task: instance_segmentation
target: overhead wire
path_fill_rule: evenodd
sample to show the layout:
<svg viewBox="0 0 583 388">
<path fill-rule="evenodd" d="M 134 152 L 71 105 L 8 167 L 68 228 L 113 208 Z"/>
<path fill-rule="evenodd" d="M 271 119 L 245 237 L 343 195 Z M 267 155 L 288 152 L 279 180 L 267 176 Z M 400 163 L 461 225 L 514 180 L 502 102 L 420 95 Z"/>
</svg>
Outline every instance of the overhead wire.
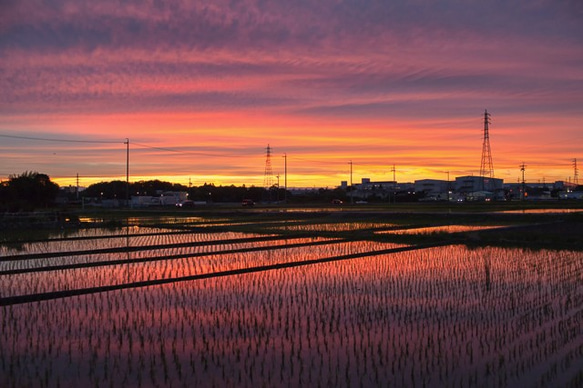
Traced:
<svg viewBox="0 0 583 388">
<path fill-rule="evenodd" d="M 103 144 L 127 144 L 128 139 L 118 140 L 89 140 L 54 138 L 14 135 L 4 134 L 0 134 L 0 137 L 25 140 L 70 143 Z M 193 155 L 209 157 L 240 157 L 243 155 L 219 153 L 213 153 L 194 151 L 188 151 L 171 148 L 154 146 L 142 143 L 134 142 L 130 142 L 131 146 L 146 148 L 177 154 L 188 155 Z M 350 163 L 343 160 L 333 160 L 311 159 L 288 155 L 288 159 L 324 165 L 333 165 L 338 166 Z M 359 163 L 356 159 L 354 165 L 367 166 L 377 165 L 378 164 L 363 161 Z M 568 139 L 563 139 L 547 144 L 556 144 L 571 141 Z M 549 164 L 530 164 L 536 167 L 549 167 Z M 555 164 L 551 166 L 563 166 L 563 164 Z M 578 135 L 576 139 L 581 138 Z"/>
<path fill-rule="evenodd" d="M 157 150 L 179 154 L 190 155 L 194 155 L 212 157 L 239 157 L 242 155 L 230 154 L 208 153 L 196 151 L 188 151 L 162 147 L 152 146 L 145 144 L 141 143 L 131 142 L 131 145 L 146 148 Z"/>
<path fill-rule="evenodd" d="M 123 144 L 125 141 L 109 141 L 87 140 L 60 139 L 43 138 L 39 137 L 22 136 L 14 135 L 0 134 L 0 137 L 19 139 L 28 140 L 44 141 L 57 142 L 80 143 L 108 144 Z"/>
</svg>

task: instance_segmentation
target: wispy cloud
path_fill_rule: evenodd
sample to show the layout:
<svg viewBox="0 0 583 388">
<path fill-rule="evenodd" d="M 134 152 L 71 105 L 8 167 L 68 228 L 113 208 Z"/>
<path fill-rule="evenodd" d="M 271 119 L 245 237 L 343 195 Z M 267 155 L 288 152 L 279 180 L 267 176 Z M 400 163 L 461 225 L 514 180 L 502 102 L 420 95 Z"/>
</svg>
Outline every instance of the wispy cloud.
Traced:
<svg viewBox="0 0 583 388">
<path fill-rule="evenodd" d="M 579 46 L 583 30 L 583 7 L 578 0 L 501 1 L 358 0 L 286 1 L 151 1 L 99 2 L 67 0 L 37 2 L 25 0 L 0 2 L 0 131 L 5 133 L 78 134 L 130 137 L 164 146 L 201 144 L 207 151 L 218 153 L 233 142 L 249 156 L 256 147 L 259 151 L 246 168 L 232 169 L 233 162 L 218 157 L 201 171 L 227 176 L 251 174 L 254 163 L 262 163 L 261 147 L 268 142 L 296 154 L 323 159 L 354 157 L 355 152 L 381 160 L 383 153 L 398 156 L 403 164 L 429 163 L 442 170 L 445 149 L 457 170 L 471 170 L 479 157 L 481 114 L 486 107 L 495 114 L 494 154 L 510 171 L 519 136 L 529 135 L 523 157 L 536 158 L 537 148 L 553 149 L 557 155 L 561 147 L 546 147 L 554 138 L 569 152 L 577 152 L 566 139 L 577 138 L 583 116 L 583 54 Z M 187 171 L 186 161 L 170 153 L 165 170 Z M 141 161 L 143 174 L 163 172 L 138 152 L 136 168 Z M 54 173 L 66 175 L 66 163 L 53 163 Z M 318 177 L 329 173 L 324 164 L 319 175 L 313 162 L 308 169 Z M 21 152 L 38 152 L 22 145 Z M 431 166 L 409 167 L 413 172 Z"/>
</svg>

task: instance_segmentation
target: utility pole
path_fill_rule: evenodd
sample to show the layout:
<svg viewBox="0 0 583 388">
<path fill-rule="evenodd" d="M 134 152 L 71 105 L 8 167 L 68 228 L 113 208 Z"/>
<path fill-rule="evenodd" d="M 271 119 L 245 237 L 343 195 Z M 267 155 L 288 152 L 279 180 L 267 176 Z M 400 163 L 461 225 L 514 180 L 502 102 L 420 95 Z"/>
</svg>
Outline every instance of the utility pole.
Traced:
<svg viewBox="0 0 583 388">
<path fill-rule="evenodd" d="M 287 153 L 284 153 L 283 157 L 284 159 L 284 201 L 287 202 Z"/>
<path fill-rule="evenodd" d="M 129 138 L 126 138 L 126 139 L 125 143 L 127 147 L 126 148 L 126 203 L 128 207 L 130 206 L 129 195 L 129 185 L 130 187 L 129 180 L 129 164 L 130 160 L 129 157 L 130 147 L 130 143 Z"/>
<path fill-rule="evenodd" d="M 79 175 L 77 172 L 76 177 L 76 198 L 78 201 L 79 197 Z"/>
<path fill-rule="evenodd" d="M 521 200 L 524 201 L 525 197 L 525 172 L 526 166 L 523 161 L 523 163 L 520 166 L 520 167 L 522 174 L 522 185 L 521 196 Z"/>
<path fill-rule="evenodd" d="M 350 189 L 351 189 L 350 193 L 351 205 L 353 202 L 353 164 L 352 160 L 349 161 L 350 169 Z"/>
<path fill-rule="evenodd" d="M 393 190 L 393 202 L 396 203 L 396 168 L 394 163 L 391 170 L 393 174 L 392 192 Z M 389 198 L 389 202 L 390 204 L 390 200 Z"/>
<path fill-rule="evenodd" d="M 578 173 L 577 160 L 575 157 L 573 160 L 574 175 L 574 179 L 573 183 L 576 185 L 578 185 Z"/>
<path fill-rule="evenodd" d="M 451 194 L 450 177 L 450 171 L 447 171 L 447 188 L 446 186 L 447 193 L 447 197 L 448 203 L 451 199 Z"/>
</svg>

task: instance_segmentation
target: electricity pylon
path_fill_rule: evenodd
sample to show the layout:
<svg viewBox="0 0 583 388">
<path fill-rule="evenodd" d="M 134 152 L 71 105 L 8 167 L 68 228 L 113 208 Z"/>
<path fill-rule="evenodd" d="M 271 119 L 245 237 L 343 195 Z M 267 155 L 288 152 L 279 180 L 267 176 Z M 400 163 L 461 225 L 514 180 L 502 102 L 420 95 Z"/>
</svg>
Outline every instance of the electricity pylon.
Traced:
<svg viewBox="0 0 583 388">
<path fill-rule="evenodd" d="M 483 143 L 481 160 L 480 171 L 479 175 L 482 179 L 482 190 L 486 189 L 485 188 L 485 184 L 489 179 L 494 178 L 494 172 L 491 151 L 489 137 L 490 114 L 485 109 L 484 118 Z"/>
<path fill-rule="evenodd" d="M 267 191 L 268 190 L 273 186 L 273 175 L 271 163 L 271 149 L 269 143 L 266 149 L 266 160 L 265 164 L 264 181 L 264 187 Z"/>
</svg>

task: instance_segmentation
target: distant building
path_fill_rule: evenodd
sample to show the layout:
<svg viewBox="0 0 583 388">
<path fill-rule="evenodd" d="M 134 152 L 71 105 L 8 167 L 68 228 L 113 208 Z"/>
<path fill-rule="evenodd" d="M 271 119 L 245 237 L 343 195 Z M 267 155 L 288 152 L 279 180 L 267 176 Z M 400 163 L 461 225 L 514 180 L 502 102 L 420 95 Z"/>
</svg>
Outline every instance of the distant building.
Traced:
<svg viewBox="0 0 583 388">
<path fill-rule="evenodd" d="M 489 192 L 495 192 L 503 189 L 503 179 L 492 178 L 477 176 L 463 176 L 461 177 L 456 177 L 455 180 L 454 190 L 459 193 L 470 193 L 486 191 Z"/>
<path fill-rule="evenodd" d="M 160 205 L 160 197 L 149 196 L 145 196 L 142 195 L 138 196 L 132 196 L 131 199 L 131 207 L 134 208 L 147 207 L 152 206 L 156 206 Z"/>
<path fill-rule="evenodd" d="M 371 182 L 370 178 L 362 178 L 361 183 L 354 186 L 358 190 L 374 190 L 378 189 L 383 190 L 395 190 L 397 186 L 397 182 L 393 181 L 387 181 Z"/>
<path fill-rule="evenodd" d="M 354 191 L 351 192 L 353 197 L 365 200 L 374 198 L 381 199 L 386 199 L 398 192 L 405 190 L 406 191 L 414 191 L 414 185 L 411 183 L 398 183 L 394 181 L 371 181 L 370 178 L 362 178 L 361 183 L 357 184 L 354 184 Z M 344 180 L 340 187 L 345 189 Z"/>
<path fill-rule="evenodd" d="M 567 190 L 569 191 L 560 192 L 559 195 L 559 199 L 565 200 L 570 199 L 572 199 L 583 200 L 583 191 L 573 191 Z"/>
<path fill-rule="evenodd" d="M 375 199 L 379 200 L 398 199 L 403 197 L 416 198 L 420 201 L 426 200 L 473 201 L 510 200 L 524 199 L 533 200 L 548 200 L 556 198 L 563 199 L 579 199 L 583 196 L 582 192 L 577 191 L 577 185 L 564 181 L 527 183 L 523 187 L 522 183 L 505 183 L 502 179 L 474 176 L 461 176 L 452 181 L 432 179 L 424 179 L 418 180 L 413 183 L 399 183 L 395 181 L 373 181 L 369 178 L 362 178 L 361 183 L 354 184 L 349 196 L 364 200 Z M 339 189 L 349 190 L 348 181 L 342 181 Z"/>
<path fill-rule="evenodd" d="M 188 194 L 189 193 L 180 191 L 180 192 L 169 191 L 161 194 L 160 199 L 160 203 L 162 206 L 171 205 L 175 205 L 179 203 L 188 199 Z"/>
<path fill-rule="evenodd" d="M 415 192 L 420 192 L 425 193 L 425 200 L 448 200 L 450 196 L 451 187 L 449 182 L 445 180 L 425 179 L 415 181 L 414 186 Z"/>
<path fill-rule="evenodd" d="M 576 188 L 577 186 L 577 184 L 571 182 L 561 181 L 556 181 L 553 185 L 553 189 L 562 190 L 572 190 Z"/>
</svg>

